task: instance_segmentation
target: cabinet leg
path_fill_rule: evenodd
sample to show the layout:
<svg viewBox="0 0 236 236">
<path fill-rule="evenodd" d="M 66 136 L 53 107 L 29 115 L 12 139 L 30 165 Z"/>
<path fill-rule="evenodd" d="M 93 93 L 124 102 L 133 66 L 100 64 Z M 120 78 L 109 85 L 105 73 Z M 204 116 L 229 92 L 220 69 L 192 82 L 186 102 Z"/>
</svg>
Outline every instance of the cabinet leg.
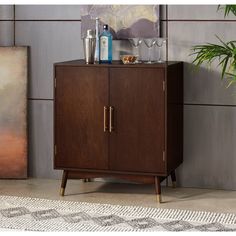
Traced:
<svg viewBox="0 0 236 236">
<path fill-rule="evenodd" d="M 82 182 L 92 182 L 92 178 L 86 178 L 82 180 L 84 181 Z"/>
<path fill-rule="evenodd" d="M 155 187 L 157 198 L 157 202 L 161 203 L 162 201 L 161 194 L 161 190 L 160 177 L 155 176 Z"/>
<path fill-rule="evenodd" d="M 175 171 L 176 170 L 172 171 L 170 175 L 171 175 L 172 185 L 173 188 L 177 187 L 176 186 L 176 178 Z"/>
<path fill-rule="evenodd" d="M 64 196 L 66 186 L 68 177 L 68 171 L 64 170 L 63 173 L 61 185 L 60 194 L 62 196 Z"/>
</svg>

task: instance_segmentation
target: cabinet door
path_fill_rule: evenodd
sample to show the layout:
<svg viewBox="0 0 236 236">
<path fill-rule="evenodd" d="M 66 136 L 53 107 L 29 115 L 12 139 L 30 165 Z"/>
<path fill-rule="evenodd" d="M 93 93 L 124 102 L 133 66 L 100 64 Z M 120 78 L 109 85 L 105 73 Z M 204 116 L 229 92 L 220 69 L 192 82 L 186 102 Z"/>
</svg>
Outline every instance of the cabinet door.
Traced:
<svg viewBox="0 0 236 236">
<path fill-rule="evenodd" d="M 164 105 L 165 103 L 163 87 L 164 73 L 164 69 L 146 68 L 112 68 L 110 72 L 110 105 L 114 107 L 114 132 L 111 133 L 110 138 L 110 168 L 113 170 L 122 171 L 151 172 L 160 173 L 165 171 L 165 163 L 163 160 L 163 155 L 165 136 L 164 132 L 165 128 L 165 112 Z"/>
<path fill-rule="evenodd" d="M 55 142 L 56 146 L 55 165 L 56 168 L 79 168 L 102 169 L 108 169 L 108 134 L 104 132 L 104 108 L 108 103 L 108 68 L 88 67 L 67 67 L 60 66 L 56 68 L 55 110 Z"/>
</svg>

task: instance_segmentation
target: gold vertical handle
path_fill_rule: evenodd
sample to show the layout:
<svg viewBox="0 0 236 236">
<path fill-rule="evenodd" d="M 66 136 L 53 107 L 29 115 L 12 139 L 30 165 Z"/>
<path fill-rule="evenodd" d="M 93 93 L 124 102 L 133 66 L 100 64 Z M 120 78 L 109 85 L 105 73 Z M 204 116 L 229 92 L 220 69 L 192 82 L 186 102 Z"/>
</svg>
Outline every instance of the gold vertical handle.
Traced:
<svg viewBox="0 0 236 236">
<path fill-rule="evenodd" d="M 109 130 L 108 119 L 107 120 L 108 116 L 107 118 L 108 107 L 106 106 L 104 106 L 104 132 L 108 131 Z"/>
<path fill-rule="evenodd" d="M 109 132 L 111 133 L 114 129 L 114 108 L 115 107 L 111 106 L 109 108 Z"/>
</svg>

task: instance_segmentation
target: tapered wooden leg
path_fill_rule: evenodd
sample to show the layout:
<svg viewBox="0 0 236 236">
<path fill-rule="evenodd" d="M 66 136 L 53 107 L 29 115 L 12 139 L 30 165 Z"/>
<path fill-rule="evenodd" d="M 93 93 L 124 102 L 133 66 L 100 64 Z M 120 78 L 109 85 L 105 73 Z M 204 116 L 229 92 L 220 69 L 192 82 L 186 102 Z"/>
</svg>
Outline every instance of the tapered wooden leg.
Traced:
<svg viewBox="0 0 236 236">
<path fill-rule="evenodd" d="M 155 187 L 157 198 L 157 200 L 160 204 L 162 201 L 161 194 L 161 190 L 160 177 L 155 176 Z"/>
<path fill-rule="evenodd" d="M 82 182 L 92 182 L 92 178 L 86 178 L 82 180 L 84 181 Z"/>
<path fill-rule="evenodd" d="M 68 171 L 64 170 L 63 173 L 61 185 L 60 194 L 62 196 L 64 196 L 66 186 L 67 182 L 68 175 Z"/>
<path fill-rule="evenodd" d="M 171 173 L 172 187 L 175 188 L 176 186 L 176 179 L 175 170 L 171 172 Z"/>
</svg>

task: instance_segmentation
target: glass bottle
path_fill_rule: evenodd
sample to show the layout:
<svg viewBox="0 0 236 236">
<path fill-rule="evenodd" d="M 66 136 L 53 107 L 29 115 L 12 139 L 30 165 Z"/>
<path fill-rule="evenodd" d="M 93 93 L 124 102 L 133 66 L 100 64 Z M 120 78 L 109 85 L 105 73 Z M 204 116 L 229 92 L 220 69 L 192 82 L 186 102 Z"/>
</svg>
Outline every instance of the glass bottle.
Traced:
<svg viewBox="0 0 236 236">
<path fill-rule="evenodd" d="M 99 19 L 100 18 L 96 17 L 96 40 L 95 55 L 95 62 L 97 62 L 98 64 L 99 60 Z"/>
<path fill-rule="evenodd" d="M 103 31 L 100 36 L 100 42 L 99 59 L 99 63 L 107 63 L 111 64 L 112 62 L 112 35 L 108 29 L 108 25 L 103 25 Z"/>
</svg>

